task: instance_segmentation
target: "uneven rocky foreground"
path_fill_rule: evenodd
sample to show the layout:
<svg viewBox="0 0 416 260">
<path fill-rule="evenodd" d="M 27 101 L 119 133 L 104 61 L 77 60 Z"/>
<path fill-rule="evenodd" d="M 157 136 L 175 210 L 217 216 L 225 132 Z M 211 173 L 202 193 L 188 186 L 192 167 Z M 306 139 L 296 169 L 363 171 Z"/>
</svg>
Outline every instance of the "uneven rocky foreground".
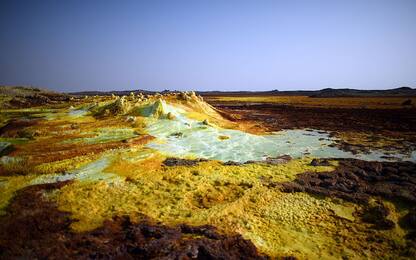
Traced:
<svg viewBox="0 0 416 260">
<path fill-rule="evenodd" d="M 132 223 L 128 216 L 118 217 L 104 222 L 102 227 L 90 232 L 80 233 L 72 233 L 69 228 L 72 221 L 67 213 L 59 211 L 54 203 L 50 202 L 43 196 L 43 192 L 50 192 L 69 183 L 61 182 L 60 183 L 31 186 L 19 192 L 9 207 L 9 213 L 1 219 L 0 227 L 3 232 L 0 235 L 2 258 L 26 258 L 30 259 L 37 258 L 69 259 L 80 258 L 120 258 L 127 259 L 141 258 L 145 259 L 154 258 L 179 259 L 190 258 L 241 259 L 260 259 L 265 257 L 259 255 L 254 245 L 249 241 L 244 239 L 239 235 L 228 236 L 217 233 L 213 226 L 199 226 L 195 227 L 186 225 L 171 227 L 145 220 L 138 223 Z"/>
<path fill-rule="evenodd" d="M 66 258 L 251 259 L 271 258 L 302 259 L 416 258 L 416 182 L 414 109 L 362 110 L 343 108 L 303 108 L 270 104 L 266 105 L 252 104 L 238 105 L 210 100 L 212 106 L 194 92 L 162 95 L 142 95 L 89 97 L 60 99 L 26 102 L 23 96 L 18 103 L 8 99 L 8 108 L 1 111 L 0 144 L 0 259 L 33 258 Z"/>
</svg>

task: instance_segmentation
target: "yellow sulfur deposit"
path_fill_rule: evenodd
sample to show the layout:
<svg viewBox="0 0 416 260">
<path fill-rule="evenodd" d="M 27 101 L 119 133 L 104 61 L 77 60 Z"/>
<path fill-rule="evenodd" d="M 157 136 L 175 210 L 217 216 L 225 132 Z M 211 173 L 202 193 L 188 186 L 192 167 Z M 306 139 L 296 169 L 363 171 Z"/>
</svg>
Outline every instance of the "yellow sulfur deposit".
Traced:
<svg viewBox="0 0 416 260">
<path fill-rule="evenodd" d="M 71 212 L 77 222 L 73 222 L 73 229 L 77 231 L 84 231 L 93 229 L 100 226 L 104 220 L 117 215 L 128 215 L 140 213 L 167 224 L 188 223 L 194 225 L 212 224 L 224 232 L 238 232 L 250 239 L 262 250 L 273 255 L 282 253 L 276 243 L 280 238 L 276 236 L 284 226 L 290 232 L 299 225 L 305 224 L 305 228 L 313 228 L 311 220 L 326 211 L 330 211 L 330 202 L 314 198 L 305 194 L 284 194 L 269 185 L 274 182 L 288 181 L 294 179 L 297 173 L 308 171 L 330 171 L 333 166 L 321 167 L 309 166 L 310 159 L 295 160 L 283 165 L 251 164 L 239 166 L 227 166 L 215 161 L 202 162 L 195 166 L 181 166 L 167 167 L 160 164 L 163 156 L 155 156 L 135 163 L 121 157 L 105 170 L 126 177 L 112 182 L 76 182 L 63 188 L 57 196 L 60 210 Z M 269 225 L 277 225 L 272 230 Z"/>
<path fill-rule="evenodd" d="M 30 182 L 36 177 L 32 175 L 28 176 L 22 176 L 4 177 L 0 176 L 0 195 L 1 193 L 0 200 L 0 215 L 3 215 L 5 212 L 5 208 L 13 197 L 16 191 L 17 191 L 25 187 L 30 184 Z"/>
<path fill-rule="evenodd" d="M 333 196 L 321 197 L 302 192 L 283 193 L 278 183 L 294 181 L 299 173 L 332 172 L 339 165 L 336 158 L 358 158 L 364 160 L 385 160 L 381 149 L 399 141 L 384 139 L 372 140 L 370 135 L 353 133 L 338 133 L 337 137 L 358 145 L 363 139 L 381 151 L 353 154 L 334 147 L 334 140 L 327 132 L 310 129 L 298 129 L 258 135 L 252 133 L 250 123 L 242 124 L 231 121 L 193 92 L 151 96 L 131 94 L 127 97 L 102 97 L 88 98 L 75 104 L 70 109 L 60 108 L 44 111 L 31 111 L 40 119 L 30 123 L 23 134 L 30 134 L 30 138 L 21 138 L 22 132 L 12 130 L 21 126 L 10 124 L 8 136 L 0 140 L 5 145 L 13 144 L 14 150 L 1 159 L 0 172 L 0 208 L 2 214 L 18 190 L 31 185 L 69 180 L 74 181 L 47 195 L 58 205 L 59 210 L 70 213 L 72 219 L 71 230 L 77 232 L 86 232 L 101 227 L 104 221 L 117 216 L 131 216 L 138 221 L 142 215 L 168 226 L 184 224 L 195 225 L 213 225 L 220 233 L 231 234 L 237 233 L 253 242 L 260 252 L 272 257 L 295 256 L 302 259 L 325 259 L 390 257 L 388 250 L 394 246 L 403 246 L 404 231 L 397 227 L 389 231 L 368 230 L 369 224 L 362 223 L 360 215 L 364 205 L 347 202 Z M 244 101 L 286 102 L 289 97 L 276 98 L 272 97 L 253 97 Z M 395 204 L 388 202 L 393 220 L 396 224 L 404 213 L 395 208 Z M 415 160 L 413 155 L 404 155 L 395 159 Z M 310 163 L 314 158 L 325 159 L 323 164 Z M 369 238 L 388 242 L 378 243 L 367 243 Z M 315 106 L 315 100 L 308 99 L 307 105 Z M 356 99 L 351 105 L 360 105 Z M 225 96 L 223 102 L 233 98 Z M 298 98 L 290 98 L 294 103 Z M 391 241 L 398 244 L 392 246 Z"/>
<path fill-rule="evenodd" d="M 315 197 L 304 193 L 282 193 L 271 185 L 273 183 L 293 180 L 298 172 L 331 171 L 334 166 L 314 167 L 309 165 L 310 159 L 293 160 L 286 164 L 277 165 L 257 164 L 249 164 L 238 166 L 227 166 L 215 161 L 202 162 L 195 166 L 177 166 L 169 167 L 160 165 L 164 158 L 158 155 L 136 162 L 131 162 L 125 154 L 117 159 L 105 170 L 124 177 L 112 182 L 100 182 L 90 183 L 76 182 L 61 189 L 60 193 L 56 195 L 60 210 L 71 212 L 73 217 L 77 221 L 72 224 L 72 228 L 77 231 L 86 231 L 101 226 L 103 221 L 117 215 L 144 215 L 168 225 L 187 223 L 191 225 L 213 225 L 223 232 L 228 233 L 238 232 L 251 241 L 263 252 L 271 256 L 296 255 L 300 257 L 329 258 L 345 255 L 354 255 L 355 253 L 342 244 L 334 242 L 337 235 L 343 239 L 349 239 L 349 228 L 359 229 L 365 227 L 353 223 L 352 214 L 358 206 L 348 203 Z M 351 241 L 352 245 L 359 246 L 359 240 L 366 237 L 356 237 L 357 241 Z M 337 230 L 341 226 L 345 226 L 344 234 L 340 234 Z"/>
</svg>

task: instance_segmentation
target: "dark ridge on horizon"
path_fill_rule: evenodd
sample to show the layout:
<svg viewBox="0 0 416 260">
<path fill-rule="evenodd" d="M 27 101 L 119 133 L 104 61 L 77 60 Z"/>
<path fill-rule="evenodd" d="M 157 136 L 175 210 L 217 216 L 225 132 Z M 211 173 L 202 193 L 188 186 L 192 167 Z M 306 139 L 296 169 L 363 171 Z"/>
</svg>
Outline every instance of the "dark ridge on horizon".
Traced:
<svg viewBox="0 0 416 260">
<path fill-rule="evenodd" d="M 416 88 L 404 86 L 396 88 L 383 90 L 365 90 L 346 88 L 341 88 L 337 89 L 333 88 L 326 88 L 318 90 L 302 90 L 280 91 L 276 89 L 268 91 L 194 91 L 198 94 L 204 96 L 259 96 L 263 95 L 282 96 L 298 96 L 321 97 L 367 97 L 386 96 L 384 97 L 393 96 L 416 96 Z M 155 91 L 140 89 L 135 90 L 93 91 L 67 92 L 61 92 L 65 94 L 77 96 L 94 96 L 96 95 L 101 96 L 114 94 L 119 96 L 128 95 L 132 92 L 136 94 L 138 93 L 149 94 L 179 92 L 178 90 L 171 90 Z M 46 92 L 58 94 L 59 92 L 40 87 L 28 86 L 0 86 L 0 94 L 12 93 L 16 94 L 17 92 L 22 95 L 26 95 L 23 93 L 38 92 Z"/>
<path fill-rule="evenodd" d="M 287 96 L 300 96 L 298 95 L 314 97 L 352 97 L 356 96 L 360 97 L 373 96 L 416 96 L 416 88 L 406 87 L 401 87 L 385 90 L 365 90 L 345 88 L 336 89 L 332 88 L 326 88 L 319 90 L 303 90 L 281 91 L 277 90 L 263 91 L 194 91 L 198 94 L 204 96 L 231 96 L 235 95 L 240 96 L 255 96 L 264 95 Z M 85 95 L 89 96 L 94 95 L 129 95 L 131 92 L 136 93 L 150 94 L 161 93 L 180 92 L 176 90 L 152 91 L 148 90 L 138 89 L 136 90 L 114 91 L 89 91 L 73 92 L 67 93 L 73 95 Z"/>
</svg>

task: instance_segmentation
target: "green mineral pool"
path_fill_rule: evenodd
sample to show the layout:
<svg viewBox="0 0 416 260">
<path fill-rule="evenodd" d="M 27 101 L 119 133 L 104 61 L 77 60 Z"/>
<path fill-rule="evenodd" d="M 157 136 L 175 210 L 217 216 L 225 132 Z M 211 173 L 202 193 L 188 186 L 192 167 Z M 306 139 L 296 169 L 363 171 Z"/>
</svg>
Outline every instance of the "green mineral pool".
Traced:
<svg viewBox="0 0 416 260">
<path fill-rule="evenodd" d="M 249 161 L 258 161 L 263 160 L 268 157 L 274 157 L 282 155 L 289 155 L 294 158 L 299 158 L 304 156 L 308 156 L 320 158 L 353 158 L 371 161 L 383 161 L 388 160 L 385 156 L 389 156 L 390 160 L 403 160 L 416 161 L 416 153 L 404 154 L 396 153 L 392 154 L 382 150 L 375 150 L 368 153 L 362 153 L 354 154 L 339 149 L 333 146 L 335 139 L 331 138 L 327 132 L 309 129 L 303 130 L 286 130 L 267 135 L 256 135 L 237 130 L 226 129 L 204 124 L 200 122 L 186 117 L 185 111 L 163 102 L 164 112 L 170 112 L 175 115 L 175 120 L 149 118 L 147 125 L 147 132 L 157 138 L 147 146 L 156 149 L 165 154 L 170 156 L 185 157 L 193 157 L 226 161 L 244 162 Z"/>
</svg>

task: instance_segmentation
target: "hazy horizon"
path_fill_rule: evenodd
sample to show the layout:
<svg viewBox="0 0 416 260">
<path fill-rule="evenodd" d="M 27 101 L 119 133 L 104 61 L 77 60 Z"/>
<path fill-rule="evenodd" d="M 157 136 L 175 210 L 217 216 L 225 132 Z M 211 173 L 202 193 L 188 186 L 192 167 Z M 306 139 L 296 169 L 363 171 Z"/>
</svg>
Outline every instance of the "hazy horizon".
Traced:
<svg viewBox="0 0 416 260">
<path fill-rule="evenodd" d="M 156 89 L 136 88 L 124 89 L 120 88 L 118 89 L 101 90 L 99 89 L 87 89 L 76 91 L 69 91 L 54 90 L 59 92 L 65 93 L 92 92 L 107 92 L 130 91 L 151 91 L 158 92 L 169 91 L 173 92 L 178 91 L 184 91 L 207 92 L 242 92 L 246 91 L 251 92 L 278 91 L 284 92 L 285 91 L 294 91 L 292 92 L 301 91 L 316 91 L 325 89 L 327 88 L 303 89 L 285 89 L 287 90 L 282 89 L 254 90 L 220 90 L 213 88 L 209 90 L 187 89 L 189 90 L 173 89 L 168 89 L 170 88 L 154 90 Z M 362 90 L 389 90 L 401 88 L 406 87 L 416 90 L 416 88 L 411 86 L 399 86 L 395 87 L 382 89 L 376 88 L 359 89 L 361 88 L 341 88 L 343 87 L 335 88 L 331 89 L 339 89 Z M 43 86 L 27 85 L 5 85 L 0 84 L 0 87 L 30 87 L 42 89 L 47 90 L 53 90 L 55 89 L 49 88 Z"/>
<path fill-rule="evenodd" d="M 64 92 L 128 90 L 142 89 L 155 91 L 174 90 L 223 91 L 316 90 L 325 88 L 388 89 L 405 86 L 416 87 L 416 1 L 407 0 L 353 1 L 182 1 L 66 1 L 16 1 L 0 2 L 0 85 L 31 85 Z"/>
</svg>

